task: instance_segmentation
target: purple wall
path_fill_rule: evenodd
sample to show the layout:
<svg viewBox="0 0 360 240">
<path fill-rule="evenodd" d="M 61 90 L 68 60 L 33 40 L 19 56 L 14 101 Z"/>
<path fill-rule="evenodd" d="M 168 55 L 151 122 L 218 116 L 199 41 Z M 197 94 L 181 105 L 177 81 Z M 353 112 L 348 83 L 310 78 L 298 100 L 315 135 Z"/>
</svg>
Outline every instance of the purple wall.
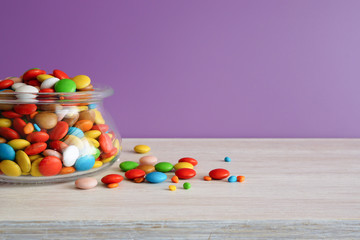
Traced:
<svg viewBox="0 0 360 240">
<path fill-rule="evenodd" d="M 260 0 L 176 1 L 49 1 L 0 1 L 0 49 L 1 77 L 20 74 L 28 68 L 39 67 L 49 71 L 58 67 L 71 75 L 88 74 L 95 82 L 113 86 L 116 94 L 104 102 L 116 120 L 123 137 L 360 137 L 360 13 L 360 1 L 305 0 L 297 1 Z"/>
</svg>

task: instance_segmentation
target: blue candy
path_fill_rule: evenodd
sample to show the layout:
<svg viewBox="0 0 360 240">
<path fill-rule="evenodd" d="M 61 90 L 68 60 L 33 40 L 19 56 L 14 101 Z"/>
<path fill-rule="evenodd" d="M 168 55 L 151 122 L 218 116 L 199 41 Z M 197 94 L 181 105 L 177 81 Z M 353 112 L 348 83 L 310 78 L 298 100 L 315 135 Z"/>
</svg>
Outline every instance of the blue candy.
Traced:
<svg viewBox="0 0 360 240">
<path fill-rule="evenodd" d="M 231 162 L 231 159 L 229 157 L 225 157 L 224 160 L 226 162 Z"/>
<path fill-rule="evenodd" d="M 231 176 L 228 178 L 228 182 L 236 182 L 237 181 L 237 177 L 235 176 Z"/>
<path fill-rule="evenodd" d="M 85 171 L 90 169 L 94 166 L 95 162 L 95 160 L 94 156 L 90 155 L 86 155 L 77 159 L 75 164 L 74 166 L 77 171 Z"/>
<path fill-rule="evenodd" d="M 67 135 L 73 135 L 77 137 L 82 138 L 84 137 L 84 134 L 82 130 L 78 128 L 74 127 L 70 127 L 68 131 Z"/>
<path fill-rule="evenodd" d="M 1 143 L 0 146 L 0 160 L 10 160 L 14 161 L 15 157 L 15 152 L 13 148 L 9 145 L 5 143 Z"/>
<path fill-rule="evenodd" d="M 94 109 L 98 106 L 95 104 L 89 104 L 88 107 L 90 109 Z"/>
<path fill-rule="evenodd" d="M 166 180 L 167 179 L 167 175 L 165 173 L 159 172 L 152 172 L 146 175 L 146 180 L 151 183 L 160 183 Z"/>
<path fill-rule="evenodd" d="M 33 125 L 36 131 L 40 132 L 41 130 L 41 129 L 35 122 Z"/>
</svg>

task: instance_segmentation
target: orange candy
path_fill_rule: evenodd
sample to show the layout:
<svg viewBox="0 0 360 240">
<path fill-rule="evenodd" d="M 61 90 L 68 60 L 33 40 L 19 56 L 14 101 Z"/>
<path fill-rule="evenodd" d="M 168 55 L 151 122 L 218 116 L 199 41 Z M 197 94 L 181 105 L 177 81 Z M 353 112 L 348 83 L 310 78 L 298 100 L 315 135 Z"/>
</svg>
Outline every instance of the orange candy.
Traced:
<svg viewBox="0 0 360 240">
<path fill-rule="evenodd" d="M 89 131 L 93 126 L 93 122 L 92 122 L 89 120 L 80 120 L 75 124 L 75 128 L 76 127 L 80 129 L 84 132 Z"/>
<path fill-rule="evenodd" d="M 28 123 L 24 126 L 23 130 L 25 134 L 29 134 L 33 132 L 34 131 L 34 127 L 32 123 L 30 122 Z"/>
<path fill-rule="evenodd" d="M 245 180 L 245 176 L 237 176 L 237 181 L 240 182 L 244 182 Z"/>
<path fill-rule="evenodd" d="M 206 181 L 211 181 L 213 179 L 209 176 L 204 176 L 204 178 L 202 178 Z"/>
<path fill-rule="evenodd" d="M 108 184 L 107 187 L 110 188 L 115 188 L 119 186 L 119 184 L 117 183 L 110 183 L 112 184 Z"/>
<path fill-rule="evenodd" d="M 143 177 L 138 177 L 140 178 L 136 178 L 132 180 L 136 183 L 140 183 L 145 181 L 145 178 Z"/>
<path fill-rule="evenodd" d="M 177 176 L 173 176 L 171 179 L 172 182 L 174 183 L 178 183 L 179 182 L 179 178 Z"/>
</svg>

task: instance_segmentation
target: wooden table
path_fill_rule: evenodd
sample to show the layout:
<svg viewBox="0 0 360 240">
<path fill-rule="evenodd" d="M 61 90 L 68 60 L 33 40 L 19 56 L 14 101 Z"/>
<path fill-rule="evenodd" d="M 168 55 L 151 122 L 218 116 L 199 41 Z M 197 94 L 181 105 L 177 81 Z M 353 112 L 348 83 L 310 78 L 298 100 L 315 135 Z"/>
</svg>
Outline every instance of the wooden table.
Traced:
<svg viewBox="0 0 360 240">
<path fill-rule="evenodd" d="M 182 182 L 177 184 L 177 191 L 169 191 L 171 172 L 167 181 L 159 184 L 135 183 L 125 180 L 115 189 L 109 189 L 100 184 L 95 188 L 87 191 L 75 189 L 73 182 L 49 185 L 25 185 L 1 184 L 0 219 L 0 239 L 31 239 L 35 238 L 50 239 L 91 239 L 95 238 L 116 239 L 286 239 L 294 238 L 307 239 L 360 239 L 360 139 L 124 139 L 121 161 L 130 160 L 137 161 L 142 155 L 132 152 L 133 147 L 138 144 L 148 144 L 152 149 L 149 154 L 157 156 L 159 160 L 174 163 L 181 157 L 190 156 L 196 158 L 199 163 L 196 167 L 197 175 L 194 179 L 187 180 L 193 185 L 189 190 L 182 189 Z M 230 183 L 224 180 L 206 182 L 202 178 L 215 168 L 226 168 L 234 175 L 246 175 L 246 181 L 242 183 Z M 118 161 L 108 170 L 96 176 L 99 180 L 108 173 L 120 173 Z M 224 156 L 229 156 L 233 161 L 224 163 Z"/>
</svg>

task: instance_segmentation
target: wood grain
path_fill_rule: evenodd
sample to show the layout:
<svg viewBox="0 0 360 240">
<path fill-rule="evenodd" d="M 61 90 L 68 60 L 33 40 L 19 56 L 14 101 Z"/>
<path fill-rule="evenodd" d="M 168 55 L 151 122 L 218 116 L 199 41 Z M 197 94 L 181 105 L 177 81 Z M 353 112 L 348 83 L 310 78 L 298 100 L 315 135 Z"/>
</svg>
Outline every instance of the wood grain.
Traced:
<svg viewBox="0 0 360 240">
<path fill-rule="evenodd" d="M 273 224 L 273 220 L 283 224 L 290 221 L 300 221 L 323 222 L 330 225 L 339 219 L 345 224 L 352 224 L 360 218 L 360 139 L 124 139 L 121 161 L 130 160 L 137 161 L 142 155 L 134 153 L 131 149 L 137 144 L 148 144 L 152 149 L 150 155 L 155 155 L 162 161 L 176 163 L 179 158 L 189 156 L 196 158 L 200 163 L 196 168 L 197 176 L 189 181 L 192 185 L 191 190 L 183 190 L 181 183 L 177 184 L 178 190 L 174 192 L 168 190 L 171 174 L 166 182 L 159 184 L 142 183 L 138 184 L 125 180 L 115 189 L 107 189 L 100 182 L 98 187 L 88 191 L 74 189 L 74 182 L 46 185 L 28 185 L 0 184 L 2 198 L 0 208 L 0 222 L 5 225 L 38 221 L 42 222 L 46 221 L 68 223 L 72 221 L 109 222 L 115 224 L 123 222 L 151 224 L 152 222 L 175 223 L 185 223 L 189 221 L 196 221 L 221 224 L 227 221 L 240 224 L 249 221 Z M 229 183 L 225 180 L 206 182 L 201 179 L 213 168 L 226 168 L 234 175 L 243 175 L 247 177 L 244 183 Z M 120 173 L 118 162 L 105 172 L 97 176 L 99 180 L 108 173 Z M 227 164 L 223 159 L 227 155 L 233 160 Z"/>
</svg>

